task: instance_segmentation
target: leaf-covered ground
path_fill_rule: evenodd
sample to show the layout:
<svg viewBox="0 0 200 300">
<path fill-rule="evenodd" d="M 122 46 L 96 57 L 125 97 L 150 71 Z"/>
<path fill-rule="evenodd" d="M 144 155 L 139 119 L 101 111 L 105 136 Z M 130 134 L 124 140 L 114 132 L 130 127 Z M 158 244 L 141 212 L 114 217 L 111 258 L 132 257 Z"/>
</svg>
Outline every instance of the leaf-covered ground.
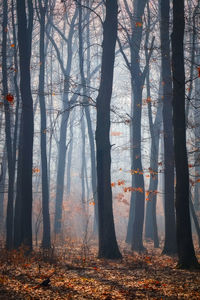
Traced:
<svg viewBox="0 0 200 300">
<path fill-rule="evenodd" d="M 90 249 L 84 245 L 74 245 L 68 248 L 67 245 L 47 253 L 36 252 L 27 258 L 22 251 L 9 253 L 3 250 L 0 252 L 0 299 L 50 299 L 54 300 L 59 299 L 158 299 L 200 299 L 200 272 L 176 269 L 176 258 L 172 258 L 161 254 L 161 249 L 154 250 L 152 245 L 148 244 L 148 253 L 139 255 L 130 251 L 125 245 L 121 245 L 123 259 L 115 261 L 101 259 L 97 259 L 97 250 L 96 246 L 90 246 Z M 197 250 L 198 259 L 200 259 L 200 252 Z"/>
</svg>

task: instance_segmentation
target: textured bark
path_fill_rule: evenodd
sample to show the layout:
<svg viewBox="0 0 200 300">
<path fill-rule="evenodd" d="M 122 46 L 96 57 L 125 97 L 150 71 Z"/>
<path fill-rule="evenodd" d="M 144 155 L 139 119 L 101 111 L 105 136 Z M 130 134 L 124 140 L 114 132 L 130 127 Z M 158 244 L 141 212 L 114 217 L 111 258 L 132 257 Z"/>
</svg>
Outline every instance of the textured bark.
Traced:
<svg viewBox="0 0 200 300">
<path fill-rule="evenodd" d="M 6 97 L 8 94 L 8 87 L 7 64 L 7 37 L 8 15 L 8 10 L 7 1 L 3 0 L 3 17 L 2 30 L 3 34 L 2 45 L 2 77 L 4 101 L 5 115 L 5 124 L 6 146 L 7 153 L 8 173 L 8 198 L 7 207 L 6 230 L 6 248 L 11 249 L 13 245 L 13 212 L 14 190 L 14 175 L 15 171 L 13 161 L 13 150 L 11 130 L 10 104 L 6 99 Z"/>
<path fill-rule="evenodd" d="M 21 226 L 20 231 L 21 239 L 19 242 L 20 245 L 23 244 L 31 250 L 32 248 L 32 167 L 33 145 L 33 103 L 31 91 L 30 78 L 30 66 L 31 50 L 32 38 L 33 16 L 33 11 L 32 0 L 28 1 L 28 19 L 27 21 L 26 4 L 25 0 L 17 0 L 18 35 L 19 52 L 20 64 L 20 87 L 22 102 L 22 131 L 21 166 L 21 185 L 20 190 L 21 204 Z"/>
<path fill-rule="evenodd" d="M 132 186 L 135 188 L 140 188 L 142 192 L 138 191 L 134 192 L 135 210 L 133 225 L 132 238 L 132 245 L 131 243 L 132 250 L 143 251 L 144 249 L 142 235 L 143 237 L 144 211 L 145 195 L 144 182 L 142 162 L 141 151 L 141 126 L 142 104 L 142 93 L 145 76 L 144 72 L 143 75 L 140 68 L 140 59 L 139 52 L 141 43 L 142 35 L 142 27 L 136 26 L 134 24 L 134 29 L 132 33 L 131 41 L 132 39 L 131 56 L 131 75 L 133 95 L 134 102 L 133 105 L 133 110 L 134 116 L 132 124 L 132 139 L 133 143 L 132 158 L 132 170 L 139 170 L 139 173 L 132 176 Z M 139 1 L 141 0 L 134 0 L 134 17 L 137 22 L 142 22 L 142 18 L 147 0 Z"/>
<path fill-rule="evenodd" d="M 47 7 L 47 0 L 43 8 L 42 3 L 39 3 L 39 8 L 40 14 L 39 18 L 40 24 L 40 48 L 39 52 L 40 58 L 40 62 L 39 85 L 39 91 L 40 113 L 40 146 L 41 156 L 42 178 L 42 204 L 43 226 L 43 234 L 42 247 L 47 248 L 51 247 L 50 227 L 49 204 L 49 192 L 48 179 L 47 156 L 46 128 L 47 127 L 46 120 L 46 108 L 44 92 L 45 68 L 45 51 L 44 47 L 45 31 L 45 18 Z"/>
<path fill-rule="evenodd" d="M 109 138 L 110 126 L 110 105 L 112 93 L 113 75 L 115 53 L 115 49 L 117 34 L 117 19 L 118 9 L 117 0 L 112 1 L 108 0 L 106 2 L 106 17 L 103 26 L 103 50 L 102 57 L 101 78 L 99 90 L 96 103 L 97 107 L 97 117 L 96 138 L 97 160 L 97 180 L 98 202 L 99 224 L 99 257 L 114 259 L 120 258 L 121 254 L 118 247 L 116 239 L 114 224 L 112 205 L 111 177 L 110 173 L 111 161 L 111 147 Z"/>
<path fill-rule="evenodd" d="M 192 238 L 189 205 L 189 176 L 186 143 L 185 109 L 185 81 L 184 58 L 183 44 L 184 34 L 184 27 L 185 23 L 184 18 L 184 0 L 173 0 L 173 22 L 172 45 L 172 59 L 173 81 L 173 115 L 174 137 L 174 151 L 175 155 L 176 177 L 176 229 L 177 239 L 178 261 L 179 268 L 187 268 L 199 266 L 195 254 Z"/>
<path fill-rule="evenodd" d="M 163 252 L 165 254 L 175 254 L 177 250 L 176 242 L 175 227 L 175 217 L 174 194 L 174 162 L 173 135 L 172 112 L 172 80 L 170 56 L 170 50 L 169 27 L 169 8 L 170 10 L 169 0 L 161 0 L 160 4 L 161 20 L 160 24 L 161 48 L 162 67 L 161 71 L 162 77 L 162 81 L 164 82 L 163 89 L 163 118 L 164 140 L 164 165 L 165 169 L 164 180 L 164 186 L 165 196 L 164 200 L 165 222 L 165 240 Z"/>
<path fill-rule="evenodd" d="M 3 236 L 4 230 L 4 202 L 5 196 L 4 198 L 5 192 L 4 187 L 5 189 L 5 183 L 7 170 L 7 166 L 6 151 L 5 147 L 4 146 L 3 156 L 2 158 L 0 180 L 0 232 Z"/>
<path fill-rule="evenodd" d="M 158 102 L 158 104 L 155 120 L 153 123 L 151 103 L 150 101 L 148 104 L 148 109 L 149 125 L 151 136 L 151 144 L 150 169 L 154 172 L 150 175 L 149 190 L 149 195 L 147 196 L 148 200 L 146 206 L 145 230 L 145 238 L 154 240 L 154 247 L 159 247 L 159 242 L 157 226 L 156 214 L 156 210 L 157 194 L 153 191 L 157 191 L 158 185 L 158 164 L 159 144 L 160 132 L 161 128 L 162 116 L 162 104 Z M 150 92 L 150 88 L 149 73 L 148 71 L 147 78 L 147 99 L 150 98 L 151 100 Z M 159 96 L 161 89 L 161 83 L 160 81 Z"/>
</svg>

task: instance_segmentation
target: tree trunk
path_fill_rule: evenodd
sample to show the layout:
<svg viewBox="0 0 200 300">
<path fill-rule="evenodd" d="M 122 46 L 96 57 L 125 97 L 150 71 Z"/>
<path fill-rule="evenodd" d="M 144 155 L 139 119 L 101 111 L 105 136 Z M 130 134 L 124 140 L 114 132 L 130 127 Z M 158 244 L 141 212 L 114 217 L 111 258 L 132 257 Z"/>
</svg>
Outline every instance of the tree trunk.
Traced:
<svg viewBox="0 0 200 300">
<path fill-rule="evenodd" d="M 149 189 L 148 193 L 146 197 L 147 202 L 146 206 L 145 233 L 145 238 L 154 240 L 154 247 L 159 247 L 159 242 L 157 226 L 156 213 L 157 192 L 158 184 L 158 163 L 159 145 L 160 131 L 162 119 L 162 104 L 158 103 L 156 115 L 154 123 L 153 122 L 152 114 L 151 101 L 148 104 L 148 109 L 149 125 L 151 136 L 151 140 L 150 169 L 152 173 L 150 175 Z M 147 79 L 147 99 L 151 99 L 150 90 L 149 72 L 148 70 Z M 161 85 L 160 81 L 159 95 L 160 95 Z"/>
<path fill-rule="evenodd" d="M 133 16 L 130 17 L 131 21 L 132 29 L 132 34 L 130 38 L 131 63 L 129 68 L 131 72 L 131 83 L 133 95 L 133 110 L 134 116 L 132 124 L 132 164 L 131 169 L 138 172 L 136 175 L 135 172 L 132 176 L 132 187 L 139 190 L 132 192 L 131 199 L 131 204 L 132 208 L 134 207 L 134 212 L 129 214 L 130 217 L 134 215 L 134 220 L 130 220 L 129 224 L 133 223 L 133 229 L 128 228 L 130 233 L 132 231 L 131 244 L 132 250 L 140 251 L 144 250 L 142 237 L 143 233 L 144 215 L 144 203 L 145 198 L 143 170 L 142 166 L 141 149 L 141 125 L 142 103 L 142 94 L 145 76 L 142 72 L 140 68 L 140 59 L 139 52 L 141 44 L 142 34 L 142 26 L 135 26 L 135 22 L 139 22 L 142 23 L 142 18 L 147 0 L 140 1 L 136 0 L 134 2 L 134 11 Z"/>
<path fill-rule="evenodd" d="M 195 254 L 192 238 L 189 205 L 189 178 L 186 142 L 185 108 L 185 81 L 184 58 L 183 42 L 184 36 L 184 27 L 185 23 L 184 18 L 184 0 L 173 0 L 173 22 L 172 45 L 172 59 L 173 81 L 173 115 L 174 137 L 174 150 L 175 156 L 176 178 L 176 229 L 177 239 L 178 261 L 179 268 L 187 268 L 199 266 Z"/>
<path fill-rule="evenodd" d="M 3 237 L 4 233 L 4 204 L 5 196 L 4 198 L 5 192 L 5 184 L 7 169 L 7 165 L 6 150 L 5 148 L 7 147 L 4 147 L 2 160 L 1 167 L 0 185 L 0 233 Z"/>
<path fill-rule="evenodd" d="M 7 153 L 8 173 L 8 197 L 7 208 L 6 231 L 6 248 L 9 250 L 13 247 L 13 211 L 14 189 L 14 174 L 15 170 L 13 167 L 13 151 L 11 131 L 10 104 L 7 100 L 8 90 L 7 64 L 7 37 L 8 15 L 8 10 L 7 1 L 3 0 L 3 21 L 2 25 L 3 29 L 2 50 L 2 70 L 3 82 L 2 80 L 3 86 L 4 103 L 5 113 L 5 124 L 6 146 Z"/>
<path fill-rule="evenodd" d="M 18 35 L 19 52 L 20 64 L 20 87 L 22 102 L 22 143 L 21 166 L 22 170 L 21 183 L 21 190 L 20 192 L 22 204 L 21 207 L 21 238 L 20 245 L 23 244 L 31 250 L 32 248 L 32 167 L 33 145 L 33 132 L 34 128 L 33 123 L 33 103 L 31 91 L 30 78 L 30 68 L 31 48 L 32 38 L 33 16 L 33 11 L 32 0 L 28 1 L 28 23 L 27 20 L 27 16 L 26 9 L 25 0 L 17 0 Z"/>
<path fill-rule="evenodd" d="M 174 160 L 173 137 L 172 110 L 172 80 L 170 56 L 170 50 L 169 27 L 169 0 L 161 0 L 160 4 L 161 18 L 160 27 L 161 45 L 161 49 L 162 67 L 161 71 L 163 84 L 163 117 L 164 139 L 164 165 L 165 169 L 164 180 L 164 185 L 165 197 L 164 201 L 165 221 L 165 241 L 164 245 L 163 254 L 175 254 L 177 250 L 176 242 L 175 227 L 175 218 L 174 195 Z"/>
<path fill-rule="evenodd" d="M 111 161 L 111 147 L 109 138 L 110 126 L 110 105 L 112 93 L 113 75 L 115 53 L 115 49 L 117 34 L 117 19 L 118 9 L 117 0 L 112 0 L 114 1 L 106 0 L 106 17 L 103 26 L 103 50 L 102 57 L 101 78 L 99 90 L 96 103 L 97 109 L 96 143 L 97 155 L 97 180 L 98 202 L 99 224 L 99 257 L 114 259 L 121 258 L 121 254 L 118 247 L 116 239 L 114 224 L 112 205 L 111 177 L 110 173 Z"/>
<path fill-rule="evenodd" d="M 47 248 L 51 248 L 50 227 L 49 204 L 49 194 L 48 177 L 47 160 L 46 137 L 46 126 L 47 128 L 46 119 L 46 108 L 44 92 L 45 68 L 45 52 L 44 48 L 45 28 L 45 18 L 47 7 L 47 1 L 45 1 L 45 5 L 43 8 L 42 3 L 39 3 L 40 19 L 40 62 L 39 85 L 39 91 L 40 113 L 40 131 L 41 129 L 40 136 L 40 145 L 41 155 L 42 177 L 42 203 L 43 225 L 43 234 L 42 247 Z"/>
<path fill-rule="evenodd" d="M 61 230 L 62 212 L 62 205 L 63 201 L 64 185 L 66 158 L 66 146 L 67 128 L 69 116 L 69 96 L 70 80 L 70 76 L 72 61 L 72 43 L 74 32 L 74 25 L 77 15 L 77 9 L 73 16 L 68 37 L 67 58 L 67 65 L 65 70 L 63 66 L 62 68 L 64 73 L 64 84 L 63 107 L 63 112 L 61 118 L 61 124 L 59 141 L 58 160 L 57 174 L 56 193 L 55 215 L 54 226 L 54 231 L 57 235 Z"/>
</svg>

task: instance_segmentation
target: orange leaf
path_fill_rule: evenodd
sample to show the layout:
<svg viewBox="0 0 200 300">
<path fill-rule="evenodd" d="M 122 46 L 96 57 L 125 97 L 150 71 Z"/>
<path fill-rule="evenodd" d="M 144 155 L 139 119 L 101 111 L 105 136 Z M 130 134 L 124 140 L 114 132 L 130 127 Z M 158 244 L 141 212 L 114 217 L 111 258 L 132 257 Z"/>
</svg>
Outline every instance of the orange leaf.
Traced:
<svg viewBox="0 0 200 300">
<path fill-rule="evenodd" d="M 124 185 L 125 183 L 125 181 L 123 180 L 119 181 L 121 180 L 118 180 L 118 185 L 121 186 L 119 185 Z"/>
<path fill-rule="evenodd" d="M 200 67 L 197 68 L 198 72 L 198 77 L 200 77 Z"/>
<path fill-rule="evenodd" d="M 141 27 L 142 26 L 142 22 L 136 22 L 136 27 Z"/>
<path fill-rule="evenodd" d="M 114 130 L 112 133 L 111 131 L 111 136 L 119 136 L 123 133 L 119 132 L 116 131 L 115 133 Z"/>
<path fill-rule="evenodd" d="M 12 103 L 14 100 L 14 96 L 13 95 L 9 93 L 9 94 L 6 95 L 6 100 L 10 103 Z"/>
<path fill-rule="evenodd" d="M 146 100 L 147 103 L 151 103 L 151 97 L 148 97 Z"/>
</svg>

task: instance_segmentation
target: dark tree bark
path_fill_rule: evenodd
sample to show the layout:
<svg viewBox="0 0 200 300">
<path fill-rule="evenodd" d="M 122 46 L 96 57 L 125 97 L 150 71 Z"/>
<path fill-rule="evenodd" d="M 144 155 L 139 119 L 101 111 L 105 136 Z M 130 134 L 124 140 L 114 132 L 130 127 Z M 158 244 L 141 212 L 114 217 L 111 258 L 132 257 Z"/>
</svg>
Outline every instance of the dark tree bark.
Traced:
<svg viewBox="0 0 200 300">
<path fill-rule="evenodd" d="M 110 126 L 110 105 L 112 92 L 113 76 L 115 53 L 115 49 L 117 34 L 117 19 L 118 9 L 117 0 L 112 1 L 108 0 L 106 2 L 106 17 L 103 26 L 103 50 L 102 57 L 101 78 L 99 90 L 96 103 L 97 107 L 97 119 L 96 136 L 97 158 L 97 180 L 98 202 L 99 224 L 99 257 L 114 259 L 121 258 L 121 254 L 118 247 L 116 239 L 114 224 L 112 205 L 111 177 L 110 173 L 111 161 L 111 147 L 109 138 Z"/>
<path fill-rule="evenodd" d="M 8 10 L 7 1 L 3 0 L 3 17 L 2 30 L 3 34 L 2 45 L 2 68 L 3 82 L 2 80 L 3 86 L 4 101 L 5 115 L 5 124 L 6 146 L 7 153 L 8 173 L 8 198 L 7 207 L 6 230 L 6 248 L 10 250 L 13 245 L 13 211 L 14 189 L 14 175 L 15 171 L 13 166 L 13 147 L 11 129 L 10 104 L 7 100 L 8 91 L 8 87 L 7 64 L 7 37 L 8 15 Z"/>
<path fill-rule="evenodd" d="M 154 246 L 155 248 L 159 247 L 159 242 L 157 224 L 156 215 L 156 211 L 157 193 L 156 193 L 158 186 L 158 164 L 159 144 L 160 132 L 161 128 L 162 116 L 162 104 L 158 103 L 156 115 L 154 122 L 153 121 L 152 115 L 151 100 L 148 104 L 148 108 L 149 126 L 151 135 L 151 139 L 150 170 L 153 172 L 150 176 L 149 189 L 147 197 L 146 195 L 147 201 L 146 207 L 145 230 L 145 238 L 154 240 Z M 150 94 L 150 90 L 149 73 L 148 71 L 147 78 L 147 99 L 151 99 Z M 161 82 L 160 84 L 159 92 L 161 89 Z"/>
<path fill-rule="evenodd" d="M 172 80 L 170 56 L 170 49 L 169 26 L 169 11 L 170 7 L 169 0 L 161 0 L 160 3 L 161 20 L 160 25 L 161 51 L 162 66 L 161 70 L 162 80 L 164 82 L 163 89 L 163 118 L 164 140 L 164 165 L 165 169 L 164 180 L 164 185 L 165 197 L 164 201 L 165 221 L 165 240 L 163 252 L 165 254 L 175 254 L 177 250 L 176 242 L 175 227 L 175 217 L 174 194 L 174 162 L 173 135 L 172 112 Z"/>
<path fill-rule="evenodd" d="M 141 126 L 142 104 L 142 96 L 143 86 L 146 75 L 145 72 L 141 73 L 140 64 L 140 59 L 139 52 L 141 43 L 142 33 L 142 28 L 134 25 L 135 30 L 133 30 L 132 35 L 131 60 L 131 73 L 133 96 L 134 100 L 133 109 L 134 116 L 132 126 L 132 139 L 133 143 L 132 158 L 132 170 L 139 170 L 139 173 L 132 175 L 132 186 L 137 189 L 141 189 L 141 192 L 139 191 L 134 192 L 131 197 L 134 197 L 135 205 L 135 212 L 133 224 L 132 237 L 131 246 L 132 250 L 140 251 L 144 251 L 143 239 L 144 209 L 145 195 L 144 182 L 142 162 L 141 151 Z M 134 2 L 134 15 L 136 22 L 142 22 L 142 18 L 147 0 L 140 1 L 136 0 Z M 148 61 L 146 66 L 148 69 Z"/>
<path fill-rule="evenodd" d="M 20 132 L 18 150 L 19 152 L 18 156 L 17 171 L 17 175 L 16 194 L 15 204 L 14 223 L 14 248 L 16 249 L 21 245 L 22 239 L 21 221 L 22 219 L 22 198 L 21 194 L 22 190 L 22 165 L 22 132 L 23 128 L 22 119 L 22 115 L 21 117 Z"/>
<path fill-rule="evenodd" d="M 4 198 L 5 192 L 5 184 L 7 169 L 7 165 L 6 150 L 4 146 L 4 148 L 2 160 L 0 174 L 0 232 L 3 236 L 4 230 L 4 202 L 5 196 Z"/>
<path fill-rule="evenodd" d="M 200 118 L 199 109 L 194 109 L 194 113 L 195 131 L 195 147 L 196 149 L 200 149 L 200 138 L 199 140 L 200 134 Z M 194 206 L 197 211 L 199 211 L 200 209 L 200 192 L 199 194 L 200 183 L 198 182 L 195 183 L 194 192 Z M 194 32 L 195 36 L 195 48 L 196 64 L 199 65 L 200 65 L 200 50 L 199 39 L 197 34 L 195 30 Z M 199 100 L 200 94 L 200 82 L 199 80 L 195 80 L 195 106 L 198 107 Z M 200 168 L 198 160 L 199 160 L 199 151 L 196 151 L 194 155 L 195 165 L 195 174 L 200 174 Z"/>
<path fill-rule="evenodd" d="M 191 196 L 189 200 L 190 208 L 191 216 L 192 216 L 194 223 L 198 239 L 198 244 L 200 248 L 200 228 L 197 215 L 196 214 L 193 202 L 191 198 Z"/>
<path fill-rule="evenodd" d="M 44 92 L 45 68 L 45 51 L 44 47 L 45 31 L 45 17 L 47 9 L 47 0 L 45 0 L 43 7 L 41 3 L 43 2 L 39 1 L 39 8 L 40 16 L 39 14 L 40 30 L 40 48 L 39 52 L 40 56 L 40 62 L 39 85 L 39 92 L 40 112 L 41 120 L 40 124 L 41 128 L 40 137 L 41 159 L 42 173 L 42 204 L 43 226 L 43 235 L 42 246 L 45 248 L 51 248 L 50 226 L 49 205 L 49 197 L 48 174 L 47 162 L 46 135 L 46 126 L 47 128 L 46 119 L 46 108 Z"/>
<path fill-rule="evenodd" d="M 182 268 L 199 267 L 199 265 L 195 253 L 192 238 L 189 205 L 189 176 L 186 143 L 185 107 L 185 80 L 184 57 L 184 52 L 183 45 L 185 21 L 184 20 L 184 0 L 173 0 L 173 22 L 172 45 L 172 59 L 173 81 L 173 116 L 174 138 L 175 168 L 176 166 L 176 200 L 175 204 L 176 208 L 176 229 L 177 239 L 178 261 L 178 266 Z"/>
<path fill-rule="evenodd" d="M 33 132 L 34 128 L 33 123 L 33 103 L 31 91 L 30 78 L 30 66 L 31 50 L 32 38 L 33 16 L 33 6 L 31 0 L 28 1 L 28 21 L 27 19 L 26 4 L 25 0 L 17 0 L 17 8 L 18 30 L 19 57 L 20 59 L 20 87 L 22 102 L 22 132 L 21 165 L 21 186 L 20 190 L 21 204 L 21 240 L 19 244 L 23 244 L 31 250 L 32 248 L 32 167 L 33 145 Z"/>
<path fill-rule="evenodd" d="M 136 175 L 133 171 L 132 180 L 132 187 L 139 190 L 131 193 L 131 202 L 126 242 L 131 242 L 132 250 L 143 251 L 144 249 L 142 237 L 143 235 L 144 213 L 145 194 L 144 187 L 144 182 L 141 153 L 141 127 L 142 105 L 142 95 L 144 83 L 152 50 L 148 54 L 148 58 L 146 62 L 146 65 L 143 71 L 141 70 L 139 53 L 141 45 L 143 26 L 136 26 L 136 22 L 142 24 L 142 18 L 146 4 L 147 4 L 148 0 L 135 0 L 134 5 L 133 12 L 131 12 L 127 0 L 123 0 L 129 17 L 132 31 L 130 35 L 128 35 L 128 40 L 130 51 L 131 60 L 130 63 L 122 48 L 120 41 L 118 40 L 121 52 L 125 60 L 127 66 L 131 74 L 131 84 L 133 95 L 133 106 L 132 112 L 134 113 L 134 117 L 132 121 L 131 136 L 132 149 L 131 154 L 132 164 L 131 169 L 135 171 L 139 171 Z"/>
</svg>

